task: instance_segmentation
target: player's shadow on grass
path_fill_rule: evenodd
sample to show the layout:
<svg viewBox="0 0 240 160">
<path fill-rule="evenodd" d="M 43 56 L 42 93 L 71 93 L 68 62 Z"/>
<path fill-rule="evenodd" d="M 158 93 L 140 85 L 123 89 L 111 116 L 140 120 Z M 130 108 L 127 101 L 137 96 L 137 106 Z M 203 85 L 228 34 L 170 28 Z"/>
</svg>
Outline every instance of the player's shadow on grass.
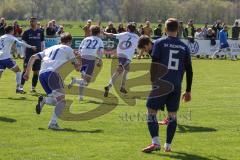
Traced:
<svg viewBox="0 0 240 160">
<path fill-rule="evenodd" d="M 14 123 L 18 120 L 10 118 L 4 117 L 0 117 L 0 122 Z"/>
<path fill-rule="evenodd" d="M 209 158 L 197 155 L 187 153 L 181 152 L 173 152 L 170 154 L 166 154 L 162 155 L 164 154 L 158 154 L 162 157 L 164 157 L 172 159 L 181 160 L 212 160 Z"/>
<path fill-rule="evenodd" d="M 25 98 L 27 97 L 9 97 L 5 98 L 0 98 L 1 99 L 5 99 L 13 101 L 34 101 L 36 100 L 32 100 Z"/>
<path fill-rule="evenodd" d="M 215 132 L 218 130 L 214 128 L 205 127 L 191 126 L 187 125 L 183 125 L 179 124 L 178 127 L 178 131 L 176 132 L 183 133 L 191 132 L 189 133 L 200 132 Z"/>
<path fill-rule="evenodd" d="M 49 131 L 61 132 L 65 132 L 80 133 L 85 133 L 90 134 L 103 133 L 104 131 L 100 129 L 92 130 L 77 130 L 69 128 L 64 128 L 60 130 L 51 130 Z M 45 130 L 47 129 L 41 128 L 38 129 L 41 130 Z"/>
</svg>

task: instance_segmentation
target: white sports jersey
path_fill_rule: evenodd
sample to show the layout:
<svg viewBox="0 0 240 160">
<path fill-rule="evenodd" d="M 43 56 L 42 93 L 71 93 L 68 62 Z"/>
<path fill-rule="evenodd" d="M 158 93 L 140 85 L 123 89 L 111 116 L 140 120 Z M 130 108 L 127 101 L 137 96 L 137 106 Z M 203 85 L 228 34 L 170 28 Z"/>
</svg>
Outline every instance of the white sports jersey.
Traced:
<svg viewBox="0 0 240 160">
<path fill-rule="evenodd" d="M 137 34 L 128 32 L 123 32 L 125 33 L 115 34 L 116 37 L 119 41 L 117 49 L 117 55 L 120 57 L 124 57 L 130 60 L 132 60 L 133 57 L 136 49 L 138 45 L 139 37 Z"/>
<path fill-rule="evenodd" d="M 0 60 L 2 60 L 6 59 L 11 58 L 11 53 L 12 45 L 15 43 L 19 44 L 18 45 L 30 48 L 32 47 L 24 42 L 22 42 L 12 35 L 8 34 L 6 34 L 0 37 Z"/>
<path fill-rule="evenodd" d="M 71 60 L 75 60 L 75 57 L 73 49 L 71 47 L 64 45 L 56 45 L 54 46 L 49 48 L 44 50 L 44 51 L 37 54 L 42 61 L 41 67 L 40 74 L 46 72 L 51 71 L 55 71 L 61 66 L 65 63 Z"/>
<path fill-rule="evenodd" d="M 87 56 L 100 57 L 101 59 L 104 49 L 104 45 L 102 39 L 96 36 L 92 36 L 85 38 L 81 43 L 79 49 L 80 54 L 82 57 Z"/>
</svg>

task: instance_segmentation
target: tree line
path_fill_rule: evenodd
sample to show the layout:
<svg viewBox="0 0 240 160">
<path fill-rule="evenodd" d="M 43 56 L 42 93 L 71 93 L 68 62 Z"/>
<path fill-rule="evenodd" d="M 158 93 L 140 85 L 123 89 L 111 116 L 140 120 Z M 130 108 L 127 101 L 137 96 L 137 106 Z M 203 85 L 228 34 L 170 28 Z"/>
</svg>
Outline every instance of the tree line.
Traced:
<svg viewBox="0 0 240 160">
<path fill-rule="evenodd" d="M 194 19 L 196 23 L 203 23 L 207 22 L 212 23 L 218 19 L 220 19 L 227 23 L 233 23 L 234 20 L 240 18 L 240 2 L 237 0 L 0 0 L 0 15 L 8 19 L 19 19 L 23 20 L 28 18 L 34 16 L 40 19 L 49 19 L 66 20 L 83 21 L 90 19 L 97 21 L 114 21 L 119 22 L 132 21 L 141 22 L 148 20 L 156 23 L 159 19 L 164 20 L 170 17 L 175 17 L 184 21 L 190 19 Z"/>
</svg>

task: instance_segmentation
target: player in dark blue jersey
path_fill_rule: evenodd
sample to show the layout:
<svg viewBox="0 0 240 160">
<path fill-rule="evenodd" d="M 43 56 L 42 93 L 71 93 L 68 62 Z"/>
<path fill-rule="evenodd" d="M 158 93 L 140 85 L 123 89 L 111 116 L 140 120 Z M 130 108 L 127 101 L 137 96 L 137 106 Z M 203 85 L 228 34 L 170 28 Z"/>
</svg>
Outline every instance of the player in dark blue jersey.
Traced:
<svg viewBox="0 0 240 160">
<path fill-rule="evenodd" d="M 192 78 L 193 76 L 191 58 L 189 48 L 181 41 L 177 38 L 178 28 L 178 21 L 172 18 L 167 20 L 165 24 L 166 32 L 168 36 L 164 38 L 159 39 L 154 43 L 152 55 L 152 61 L 151 74 L 153 86 L 152 92 L 150 94 L 147 101 L 148 117 L 148 127 L 150 134 L 152 138 L 152 144 L 147 147 L 143 149 L 143 152 L 150 153 L 150 152 L 160 150 L 159 125 L 157 119 L 157 114 L 158 110 L 163 110 L 166 105 L 168 113 L 167 135 L 166 140 L 164 147 L 165 152 L 171 152 L 171 144 L 175 134 L 177 125 L 177 113 L 179 106 L 181 95 L 181 86 L 183 78 L 184 72 L 186 72 L 187 86 L 186 92 L 183 95 L 183 100 L 188 103 L 191 99 L 191 94 Z M 140 38 L 139 47 L 148 50 L 151 48 L 151 41 L 147 42 L 147 38 Z M 164 94 L 156 94 L 153 97 L 153 93 L 156 92 L 156 85 L 155 80 L 163 83 L 157 83 L 160 90 L 169 87 Z M 155 67 L 159 67 L 161 65 L 153 65 L 156 64 L 160 64 L 166 68 L 166 73 L 157 77 L 156 76 L 161 69 Z M 160 84 L 165 84 L 165 86 Z"/>
<path fill-rule="evenodd" d="M 37 47 L 37 50 L 29 49 L 28 48 L 25 50 L 24 65 L 24 71 L 22 75 L 24 75 L 28 63 L 31 56 L 42 51 L 44 48 L 44 34 L 41 29 L 37 29 L 37 19 L 33 17 L 30 20 L 30 26 L 31 28 L 27 30 L 23 33 L 22 40 L 27 43 L 27 44 L 32 45 Z M 32 92 L 36 92 L 35 89 L 36 86 L 38 81 L 38 77 L 41 66 L 41 62 L 40 60 L 36 60 L 32 68 L 33 73 L 32 82 Z M 21 84 L 21 92 L 24 93 L 23 88 L 23 87 L 25 83 L 25 79 L 23 78 L 22 77 Z"/>
</svg>

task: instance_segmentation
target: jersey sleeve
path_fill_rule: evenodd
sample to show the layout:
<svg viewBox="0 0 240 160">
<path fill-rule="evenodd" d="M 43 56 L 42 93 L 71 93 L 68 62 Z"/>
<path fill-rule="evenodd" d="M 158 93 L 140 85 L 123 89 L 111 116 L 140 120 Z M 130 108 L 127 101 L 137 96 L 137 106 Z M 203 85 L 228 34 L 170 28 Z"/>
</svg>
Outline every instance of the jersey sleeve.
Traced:
<svg viewBox="0 0 240 160">
<path fill-rule="evenodd" d="M 15 37 L 13 37 L 10 39 L 14 42 L 12 43 L 15 43 L 19 45 L 27 48 L 31 48 L 32 46 L 27 44 L 27 43 L 24 42 L 19 40 Z"/>
<path fill-rule="evenodd" d="M 185 62 L 184 66 L 185 64 L 186 78 L 186 92 L 191 92 L 192 84 L 193 76 L 193 72 L 191 58 L 190 50 L 186 45 L 186 53 L 185 58 Z"/>
<path fill-rule="evenodd" d="M 22 36 L 22 40 L 26 42 L 28 41 L 27 31 L 25 31 Z"/>
<path fill-rule="evenodd" d="M 45 51 L 41 51 L 43 52 L 40 52 L 36 54 L 39 58 L 41 60 L 46 56 Z"/>
<path fill-rule="evenodd" d="M 83 39 L 79 47 L 79 51 L 81 51 L 84 45 L 84 41 L 85 42 Z"/>
<path fill-rule="evenodd" d="M 121 39 L 125 34 L 126 33 L 122 33 L 118 34 L 114 34 L 114 35 L 116 38 L 117 39 Z"/>
<path fill-rule="evenodd" d="M 44 32 L 41 32 L 41 42 L 45 41 L 45 39 Z"/>
</svg>

